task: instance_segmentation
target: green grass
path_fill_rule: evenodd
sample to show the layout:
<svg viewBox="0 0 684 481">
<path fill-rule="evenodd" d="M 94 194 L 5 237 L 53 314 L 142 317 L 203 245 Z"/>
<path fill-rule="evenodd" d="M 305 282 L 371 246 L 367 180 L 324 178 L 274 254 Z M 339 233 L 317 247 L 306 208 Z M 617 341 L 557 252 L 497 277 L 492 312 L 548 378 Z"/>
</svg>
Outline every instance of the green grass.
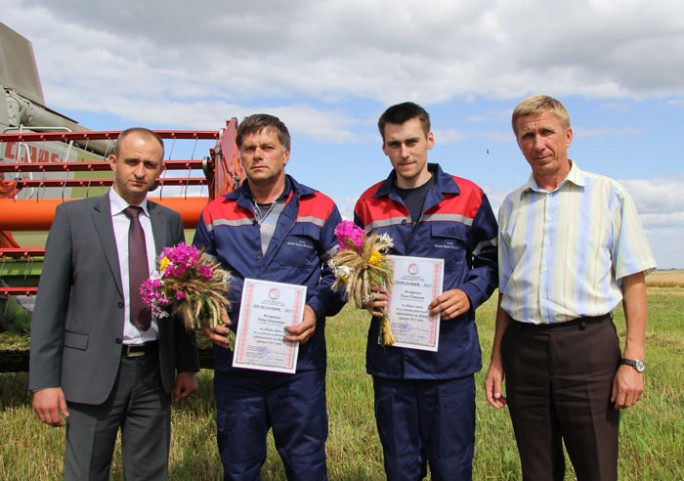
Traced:
<svg viewBox="0 0 684 481">
<path fill-rule="evenodd" d="M 621 425 L 620 481 L 684 481 L 684 288 L 651 288 L 649 293 L 648 362 L 646 394 L 639 404 L 623 413 Z M 342 313 L 328 322 L 327 333 L 329 358 L 328 381 L 328 408 L 330 419 L 330 436 L 327 444 L 330 479 L 340 481 L 383 481 L 382 454 L 375 428 L 371 381 L 364 368 L 367 318 L 365 313 L 345 308 Z M 33 414 L 26 389 L 27 373 L 0 373 L 0 470 L 0 480 L 52 480 L 61 478 L 64 431 L 42 425 Z M 173 412 L 173 437 L 169 479 L 177 481 L 220 480 L 222 473 L 215 443 L 215 429 L 211 371 L 202 371 L 199 378 L 201 392 L 188 402 L 178 405 Z M 486 404 L 482 387 L 484 372 L 477 375 L 477 439 L 474 473 L 474 480 L 520 480 L 519 463 L 507 410 L 495 411 Z M 494 302 L 490 300 L 479 312 L 479 326 L 486 370 L 493 333 Z M 263 480 L 286 480 L 282 465 L 269 438 L 269 457 L 262 471 Z M 113 481 L 123 479 L 118 453 L 111 473 Z M 624 336 L 624 318 L 619 310 L 615 316 L 619 333 Z M 565 479 L 572 480 L 574 476 L 570 467 Z"/>
</svg>

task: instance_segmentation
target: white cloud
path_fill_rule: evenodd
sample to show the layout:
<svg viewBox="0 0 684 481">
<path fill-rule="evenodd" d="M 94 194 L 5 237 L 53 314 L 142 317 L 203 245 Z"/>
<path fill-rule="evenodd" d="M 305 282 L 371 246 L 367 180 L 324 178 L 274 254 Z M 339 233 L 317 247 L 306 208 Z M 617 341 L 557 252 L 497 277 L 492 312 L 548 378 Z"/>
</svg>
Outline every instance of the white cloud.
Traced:
<svg viewBox="0 0 684 481">
<path fill-rule="evenodd" d="M 667 230 L 671 230 L 674 225 L 679 234 L 684 234 L 684 212 L 676 212 L 672 213 L 647 213 L 640 216 L 643 224 L 646 228 L 653 229 L 664 228 Z"/>
<path fill-rule="evenodd" d="M 356 197 L 347 197 L 345 198 L 335 199 L 335 201 L 341 214 L 343 219 L 350 220 L 354 220 L 354 209 L 357 199 Z"/>
<path fill-rule="evenodd" d="M 638 210 L 643 215 L 649 215 L 654 221 L 658 218 L 662 220 L 666 216 L 674 216 L 673 220 L 678 219 L 681 226 L 684 228 L 684 223 L 682 217 L 684 213 L 684 175 L 666 178 L 643 180 L 624 180 L 620 182 L 630 193 L 634 200 Z"/>
<path fill-rule="evenodd" d="M 684 49 L 684 3 L 674 0 L 659 2 L 657 9 L 647 0 L 620 2 L 584 0 L 563 4 L 535 0 L 502 2 L 430 1 L 419 4 L 407 1 L 322 0 L 317 2 L 235 1 L 228 6 L 217 0 L 204 0 L 190 4 L 181 1 L 97 2 L 82 0 L 0 0 L 5 22 L 33 40 L 46 86 L 56 105 L 73 107 L 73 100 L 58 89 L 75 89 L 91 109 L 105 108 L 124 92 L 157 101 L 169 98 L 200 106 L 207 100 L 247 106 L 256 98 L 278 98 L 280 102 L 301 97 L 332 101 L 350 96 L 373 99 L 383 103 L 417 97 L 428 103 L 476 94 L 497 98 L 517 98 L 531 92 L 548 91 L 557 95 L 576 94 L 601 97 L 663 95 L 684 95 L 684 56 L 671 54 Z"/>
<path fill-rule="evenodd" d="M 465 135 L 460 131 L 455 129 L 441 130 L 435 129 L 437 130 L 433 130 L 436 141 L 442 143 L 457 143 L 464 139 Z"/>
<path fill-rule="evenodd" d="M 622 128 L 608 127 L 603 127 L 591 128 L 577 127 L 573 127 L 573 131 L 574 135 L 582 138 L 595 137 L 633 137 L 638 135 L 642 132 L 639 129 L 631 127 L 620 127 Z"/>
<path fill-rule="evenodd" d="M 655 254 L 657 263 L 659 268 L 684 268 L 684 250 L 681 243 L 684 235 L 684 176 L 673 176 L 675 177 L 644 180 L 625 180 L 620 182 L 630 193 L 633 198 L 640 215 L 641 220 Z"/>
<path fill-rule="evenodd" d="M 483 99 L 487 105 L 464 116 L 461 123 L 434 122 L 439 146 L 449 144 L 450 159 L 472 158 L 473 151 L 482 156 L 477 174 L 501 191 L 513 188 L 527 178 L 509 126 L 510 108 L 524 95 L 541 92 L 562 97 L 602 100 L 602 113 L 620 121 L 593 120 L 576 127 L 576 138 L 594 139 L 576 146 L 598 147 L 591 157 L 618 159 L 609 141 L 614 138 L 631 147 L 671 128 L 675 139 L 682 133 L 653 109 L 653 122 L 629 117 L 625 99 L 662 99 L 675 111 L 684 106 L 684 52 L 684 2 L 677 0 L 584 0 L 563 3 L 540 0 L 509 0 L 503 1 L 429 0 L 419 3 L 407 0 L 291 0 L 180 1 L 0 0 L 3 22 L 32 41 L 48 106 L 58 111 L 99 114 L 125 122 L 158 127 L 217 129 L 228 119 L 266 110 L 282 118 L 294 134 L 334 144 L 334 149 L 320 148 L 320 156 L 346 166 L 349 173 L 335 175 L 327 186 L 353 189 L 384 177 L 388 165 L 379 152 L 375 123 L 383 105 L 412 98 L 434 109 L 455 98 L 474 104 Z M 633 195 L 650 234 L 658 231 L 658 245 L 665 251 L 681 251 L 682 177 L 665 178 L 662 169 L 650 175 L 662 178 L 623 182 Z M 342 148 L 372 141 L 374 156 Z M 372 172 L 364 163 L 367 158 L 383 160 Z M 493 205 L 506 195 L 487 190 Z M 641 163 L 636 169 L 620 175 L 639 177 Z M 351 216 L 351 202 L 344 201 L 344 211 Z M 319 178 L 301 179 L 318 187 Z M 655 150 L 644 146 L 645 153 L 659 157 Z M 605 160 L 597 171 L 613 167 Z"/>
</svg>

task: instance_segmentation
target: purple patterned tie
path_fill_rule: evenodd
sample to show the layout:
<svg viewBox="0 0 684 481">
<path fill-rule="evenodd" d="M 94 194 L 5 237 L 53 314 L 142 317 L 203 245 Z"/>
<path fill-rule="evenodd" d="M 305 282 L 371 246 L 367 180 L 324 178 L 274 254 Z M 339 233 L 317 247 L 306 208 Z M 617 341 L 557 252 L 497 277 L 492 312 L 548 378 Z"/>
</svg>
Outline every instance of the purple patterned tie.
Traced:
<svg viewBox="0 0 684 481">
<path fill-rule="evenodd" d="M 130 223 L 128 237 L 129 261 L 129 275 L 130 321 L 139 329 L 145 331 L 150 327 L 151 319 L 151 313 L 144 305 L 139 290 L 140 286 L 149 277 L 148 262 L 146 249 L 145 234 L 139 220 L 139 216 L 142 212 L 142 208 L 137 206 L 129 206 L 124 210 L 126 216 L 130 219 Z"/>
</svg>

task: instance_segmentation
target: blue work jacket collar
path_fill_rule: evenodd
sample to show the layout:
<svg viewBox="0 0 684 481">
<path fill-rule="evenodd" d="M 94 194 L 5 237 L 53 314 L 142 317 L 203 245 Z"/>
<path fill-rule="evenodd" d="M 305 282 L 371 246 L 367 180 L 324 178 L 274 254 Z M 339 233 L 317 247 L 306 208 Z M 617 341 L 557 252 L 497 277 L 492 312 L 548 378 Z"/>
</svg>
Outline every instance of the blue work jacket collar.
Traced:
<svg viewBox="0 0 684 481">
<path fill-rule="evenodd" d="M 434 183 L 433 187 L 428 194 L 425 204 L 425 210 L 437 204 L 443 200 L 446 194 L 451 195 L 456 195 L 460 194 L 460 190 L 453 177 L 442 170 L 439 164 L 435 163 L 428 163 L 428 171 L 433 175 Z M 387 197 L 402 204 L 403 202 L 396 189 L 396 173 L 393 168 L 386 180 L 385 179 L 374 195 L 376 198 Z"/>
<path fill-rule="evenodd" d="M 226 198 L 235 201 L 240 205 L 251 209 L 252 207 L 253 197 L 249 188 L 247 180 L 245 181 L 235 190 L 224 195 Z M 293 195 L 300 197 L 307 196 L 315 194 L 316 190 L 299 183 L 292 177 L 286 174 L 286 186 L 285 190 L 289 192 L 287 202 L 288 204 Z"/>
</svg>

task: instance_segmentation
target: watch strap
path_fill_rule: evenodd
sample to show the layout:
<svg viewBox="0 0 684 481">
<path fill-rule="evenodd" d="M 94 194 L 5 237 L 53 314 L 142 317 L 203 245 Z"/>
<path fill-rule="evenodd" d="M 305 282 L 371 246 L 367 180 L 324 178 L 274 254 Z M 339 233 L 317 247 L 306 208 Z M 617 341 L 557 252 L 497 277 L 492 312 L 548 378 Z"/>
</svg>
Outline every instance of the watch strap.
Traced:
<svg viewBox="0 0 684 481">
<path fill-rule="evenodd" d="M 644 372 L 645 368 L 645 361 L 643 360 L 638 360 L 622 358 L 620 362 L 620 364 L 628 365 L 632 367 L 637 371 L 641 373 Z"/>
</svg>

